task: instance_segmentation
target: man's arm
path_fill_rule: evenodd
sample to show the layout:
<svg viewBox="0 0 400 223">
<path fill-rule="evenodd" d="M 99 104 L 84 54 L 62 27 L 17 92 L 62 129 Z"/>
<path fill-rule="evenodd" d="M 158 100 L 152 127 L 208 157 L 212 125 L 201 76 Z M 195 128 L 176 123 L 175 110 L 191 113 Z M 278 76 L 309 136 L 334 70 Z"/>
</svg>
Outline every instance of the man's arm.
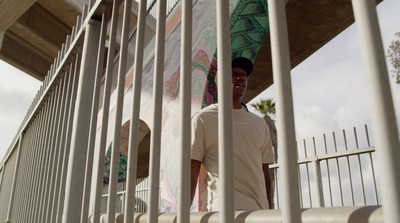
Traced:
<svg viewBox="0 0 400 223">
<path fill-rule="evenodd" d="M 194 197 L 197 184 L 199 175 L 199 173 L 201 165 L 201 161 L 191 159 L 191 197 L 190 204 L 192 204 Z"/>
<path fill-rule="evenodd" d="M 263 168 L 265 182 L 266 188 L 267 197 L 269 205 L 269 209 L 273 209 L 272 191 L 271 184 L 269 168 L 269 164 L 262 164 L 262 168 Z"/>
</svg>

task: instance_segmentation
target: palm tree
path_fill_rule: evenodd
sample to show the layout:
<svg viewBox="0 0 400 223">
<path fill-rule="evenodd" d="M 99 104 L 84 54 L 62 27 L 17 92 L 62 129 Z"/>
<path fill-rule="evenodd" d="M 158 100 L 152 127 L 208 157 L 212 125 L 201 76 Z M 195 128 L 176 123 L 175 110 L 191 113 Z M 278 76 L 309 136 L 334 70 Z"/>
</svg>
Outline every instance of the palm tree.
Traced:
<svg viewBox="0 0 400 223">
<path fill-rule="evenodd" d="M 268 99 L 261 99 L 260 102 L 251 104 L 254 108 L 265 116 L 268 115 L 275 115 L 276 112 L 275 107 L 275 103 L 272 98 Z"/>
<path fill-rule="evenodd" d="M 277 152 L 278 147 L 277 138 L 277 130 L 275 125 L 275 121 L 271 118 L 271 115 L 275 115 L 276 111 L 275 107 L 275 103 L 272 98 L 268 99 L 262 99 L 257 103 L 249 104 L 262 114 L 265 121 L 270 131 L 270 136 L 274 152 L 275 160 L 275 162 L 277 162 L 278 154 L 278 150 Z M 272 169 L 270 169 L 270 173 L 272 190 L 272 197 L 274 197 L 275 187 L 275 171 Z M 274 200 L 272 203 L 274 207 Z"/>
</svg>

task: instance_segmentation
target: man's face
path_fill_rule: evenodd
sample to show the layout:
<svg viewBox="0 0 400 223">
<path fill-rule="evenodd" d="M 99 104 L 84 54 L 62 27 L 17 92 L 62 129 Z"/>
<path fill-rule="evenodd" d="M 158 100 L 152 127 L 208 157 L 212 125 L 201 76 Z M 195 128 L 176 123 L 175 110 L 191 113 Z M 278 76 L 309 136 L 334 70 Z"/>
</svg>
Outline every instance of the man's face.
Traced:
<svg viewBox="0 0 400 223">
<path fill-rule="evenodd" d="M 248 79 L 246 71 L 239 67 L 233 67 L 232 70 L 232 92 L 233 96 L 240 97 L 241 97 L 245 94 L 247 87 Z"/>
</svg>

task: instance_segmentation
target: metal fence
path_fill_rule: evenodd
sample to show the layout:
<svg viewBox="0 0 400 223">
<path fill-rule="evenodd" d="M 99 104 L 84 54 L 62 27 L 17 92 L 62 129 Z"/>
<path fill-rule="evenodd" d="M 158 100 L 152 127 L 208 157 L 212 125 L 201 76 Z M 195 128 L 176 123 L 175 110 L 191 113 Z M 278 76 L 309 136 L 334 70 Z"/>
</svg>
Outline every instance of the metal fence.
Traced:
<svg viewBox="0 0 400 223">
<path fill-rule="evenodd" d="M 311 140 L 311 146 L 307 146 L 307 141 L 305 138 L 297 148 L 299 172 L 301 208 L 339 207 L 371 206 L 381 205 L 381 197 L 379 193 L 376 176 L 376 160 L 375 147 L 371 146 L 370 137 L 367 125 L 364 127 L 362 143 L 367 147 L 359 148 L 359 139 L 362 135 L 358 135 L 355 126 L 352 130 L 354 134 L 348 135 L 344 129 L 338 138 L 334 131 L 331 135 L 330 141 L 325 133 L 320 137 L 313 137 Z M 135 211 L 138 213 L 146 213 L 147 209 L 149 189 L 148 178 L 138 180 L 136 188 L 136 202 Z M 276 163 L 269 166 L 274 172 L 275 177 L 274 184 L 275 192 L 273 197 L 275 206 L 274 209 L 280 209 L 279 170 L 279 164 Z M 125 189 L 121 189 L 119 193 L 121 195 L 122 205 L 125 198 Z M 123 208 L 118 208 L 117 212 L 122 213 Z M 320 143 L 316 142 L 319 138 Z M 106 193 L 103 198 L 107 197 Z"/>
<path fill-rule="evenodd" d="M 313 208 L 327 206 L 347 206 L 344 184 L 348 181 L 352 189 L 350 205 L 358 205 L 355 181 L 357 174 L 365 179 L 364 160 L 372 160 L 369 165 L 373 165 L 373 148 L 359 149 L 356 155 L 349 150 L 336 155 L 322 154 L 307 155 L 300 159 L 300 168 L 297 163 L 295 134 L 290 75 L 290 65 L 284 1 L 268 0 L 270 31 L 274 80 L 277 91 L 277 104 L 279 159 L 277 190 L 279 197 L 278 211 L 235 212 L 233 208 L 233 190 L 230 178 L 233 162 L 227 155 L 232 145 L 231 123 L 230 58 L 221 55 L 230 55 L 229 1 L 217 1 L 217 14 L 218 89 L 221 125 L 219 137 L 220 156 L 226 157 L 220 169 L 222 198 L 221 211 L 217 213 L 189 213 L 189 198 L 190 132 L 180 130 L 179 181 L 176 213 L 159 214 L 161 121 L 165 36 L 165 25 L 167 17 L 167 1 L 139 2 L 137 13 L 138 20 L 135 33 L 129 27 L 132 1 L 89 1 L 71 34 L 67 39 L 33 102 L 1 167 L 1 197 L 2 205 L 0 215 L 8 222 L 87 222 L 91 208 L 93 222 L 99 222 L 102 206 L 105 149 L 101 149 L 95 154 L 95 143 L 101 148 L 107 148 L 107 136 L 112 137 L 107 205 L 106 214 L 103 218 L 106 222 L 113 222 L 122 216 L 117 214 L 118 186 L 119 150 L 121 142 L 121 129 L 116 127 L 113 133 L 107 132 L 108 126 L 122 126 L 124 90 L 128 65 L 133 71 L 132 100 L 129 148 L 126 179 L 126 194 L 122 218 L 125 223 L 146 218 L 145 222 L 216 222 L 259 222 L 310 222 L 316 218 L 323 222 L 329 221 L 327 216 L 354 218 L 353 212 L 362 219 L 377 219 L 381 223 L 383 214 L 386 222 L 400 222 L 400 185 L 399 147 L 398 134 L 381 39 L 373 0 L 353 0 L 353 6 L 365 56 L 371 99 L 375 140 L 380 166 L 379 178 L 382 199 L 375 195 L 377 205 L 382 203 L 382 208 Z M 154 55 L 153 109 L 151 130 L 148 203 L 146 215 L 135 215 L 136 174 L 139 127 L 140 98 L 145 46 L 145 30 L 149 25 L 146 20 L 147 9 L 157 4 L 156 13 L 152 12 L 148 16 L 155 18 Z M 181 21 L 180 112 L 180 129 L 190 129 L 191 93 L 191 76 L 182 74 L 191 73 L 192 41 L 192 0 L 181 1 L 182 16 Z M 340 198 L 335 201 L 334 183 L 323 177 L 323 170 L 329 176 L 338 176 Z M 365 183 L 361 183 L 361 205 L 370 204 L 366 194 Z M 109 121 L 110 97 L 116 98 L 114 110 L 115 118 Z M 122 23 L 119 37 L 117 37 L 119 7 L 123 7 Z M 360 171 L 356 174 L 350 167 L 354 158 Z M 310 176 L 304 181 L 299 181 L 299 172 Z M 172 10 L 177 1 L 168 1 L 168 10 Z M 347 164 L 347 177 L 342 173 L 343 161 Z M 325 197 L 319 192 L 328 190 L 332 196 Z M 311 190 L 312 181 L 319 190 Z M 314 207 L 303 212 L 301 207 Z M 116 83 L 111 82 L 116 74 Z M 298 188 L 306 191 L 305 196 Z M 117 43 L 119 52 L 115 55 Z M 316 171 L 310 172 L 310 165 Z M 101 123 L 98 131 L 96 123 Z M 99 110 L 102 115 L 98 121 Z M 91 206 L 91 194 L 94 199 Z"/>
</svg>

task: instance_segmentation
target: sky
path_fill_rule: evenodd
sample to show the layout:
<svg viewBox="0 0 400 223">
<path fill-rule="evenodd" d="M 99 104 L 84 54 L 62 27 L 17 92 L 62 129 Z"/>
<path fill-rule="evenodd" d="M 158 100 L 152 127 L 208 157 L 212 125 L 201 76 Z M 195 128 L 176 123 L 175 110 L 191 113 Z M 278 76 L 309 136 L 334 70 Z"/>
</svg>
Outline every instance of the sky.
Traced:
<svg viewBox="0 0 400 223">
<path fill-rule="evenodd" d="M 295 116 L 296 136 L 298 140 L 309 139 L 313 137 L 320 137 L 325 133 L 330 133 L 334 131 L 342 131 L 342 129 L 351 132 L 353 127 L 363 130 L 365 123 L 372 129 L 370 106 L 360 46 L 355 24 L 353 24 L 327 44 L 291 71 Z M 2 159 L 9 147 L 41 83 L 30 76 L 0 60 L 0 161 Z M 386 51 L 396 32 L 400 32 L 400 0 L 385 0 L 377 6 L 384 47 Z M 392 93 L 397 120 L 397 126 L 400 126 L 400 85 L 394 83 L 394 79 L 390 78 Z M 257 102 L 261 99 L 275 98 L 275 89 L 273 85 L 250 102 L 251 103 Z M 248 106 L 251 111 L 257 113 L 252 107 Z M 392 70 L 389 64 L 388 71 Z"/>
<path fill-rule="evenodd" d="M 334 131 L 340 134 L 343 129 L 349 134 L 353 132 L 353 127 L 357 128 L 359 132 L 364 131 L 364 124 L 368 125 L 369 133 L 372 137 L 371 106 L 369 99 L 369 93 L 367 88 L 366 77 L 357 30 L 356 24 L 353 24 L 291 71 L 293 98 L 295 118 L 296 137 L 298 142 L 303 139 L 310 140 L 314 137 L 321 138 L 323 134 L 329 135 Z M 377 6 L 377 10 L 384 48 L 387 51 L 389 44 L 395 39 L 394 34 L 400 31 L 400 1 L 396 0 L 385 0 Z M 400 84 L 395 84 L 394 78 L 390 77 L 391 90 L 395 107 L 398 129 L 400 126 Z M 252 100 L 249 104 L 258 102 L 262 99 L 275 99 L 275 88 L 273 84 L 272 86 Z M 387 62 L 389 74 L 392 68 L 388 60 Z M 251 111 L 259 114 L 252 106 L 248 106 Z"/>
</svg>

